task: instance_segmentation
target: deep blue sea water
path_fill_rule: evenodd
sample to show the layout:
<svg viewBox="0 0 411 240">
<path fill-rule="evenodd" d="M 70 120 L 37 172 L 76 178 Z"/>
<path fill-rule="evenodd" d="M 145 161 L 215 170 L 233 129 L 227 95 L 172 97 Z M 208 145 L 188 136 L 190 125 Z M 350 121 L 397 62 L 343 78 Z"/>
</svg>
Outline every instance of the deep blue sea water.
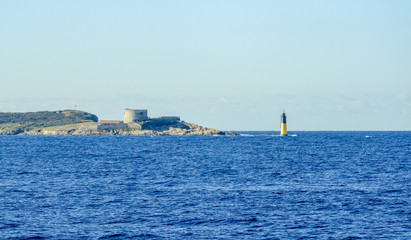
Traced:
<svg viewBox="0 0 411 240">
<path fill-rule="evenodd" d="M 133 137 L 103 136 L 0 136 L 0 239 L 300 239 L 411 239 L 411 132 L 297 132 L 297 136 L 289 137 L 234 136 L 230 137 L 195 136 Z"/>
</svg>

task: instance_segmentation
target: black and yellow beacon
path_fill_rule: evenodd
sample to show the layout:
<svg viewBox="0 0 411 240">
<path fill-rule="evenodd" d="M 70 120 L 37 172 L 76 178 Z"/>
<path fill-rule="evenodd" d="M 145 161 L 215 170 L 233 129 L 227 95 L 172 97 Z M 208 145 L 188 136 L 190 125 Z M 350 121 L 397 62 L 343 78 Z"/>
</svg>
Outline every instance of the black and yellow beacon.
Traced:
<svg viewBox="0 0 411 240">
<path fill-rule="evenodd" d="M 281 132 L 280 136 L 287 136 L 287 130 L 286 119 L 286 115 L 284 111 L 281 116 Z"/>
</svg>

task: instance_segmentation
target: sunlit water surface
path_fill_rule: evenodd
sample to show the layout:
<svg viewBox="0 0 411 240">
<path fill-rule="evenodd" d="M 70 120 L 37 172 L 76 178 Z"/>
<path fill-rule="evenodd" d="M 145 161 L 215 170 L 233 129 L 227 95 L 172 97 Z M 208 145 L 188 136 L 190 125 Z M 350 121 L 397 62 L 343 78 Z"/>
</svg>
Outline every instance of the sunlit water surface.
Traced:
<svg viewBox="0 0 411 240">
<path fill-rule="evenodd" d="M 242 133 L 247 136 L 219 137 L 205 136 L 155 137 L 76 136 L 59 137 L 51 136 L 0 136 L 0 239 L 225 239 L 294 239 L 311 237 L 321 239 L 367 239 L 371 238 L 404 239 L 411 238 L 411 189 L 410 152 L 411 132 L 297 132 L 291 137 L 266 137 L 248 136 L 256 133 Z"/>
</svg>

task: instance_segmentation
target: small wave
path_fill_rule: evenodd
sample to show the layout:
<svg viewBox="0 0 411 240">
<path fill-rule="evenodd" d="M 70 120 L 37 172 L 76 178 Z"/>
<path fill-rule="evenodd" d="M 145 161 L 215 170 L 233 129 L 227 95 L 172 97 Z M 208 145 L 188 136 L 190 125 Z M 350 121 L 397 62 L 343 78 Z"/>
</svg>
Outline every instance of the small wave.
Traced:
<svg viewBox="0 0 411 240">
<path fill-rule="evenodd" d="M 109 225 L 114 224 L 132 223 L 131 222 L 133 221 L 129 219 L 124 219 L 120 220 L 114 220 L 106 223 Z"/>
<path fill-rule="evenodd" d="M 393 189 L 391 190 L 387 190 L 382 193 L 397 193 L 403 191 L 400 189 Z"/>
<path fill-rule="evenodd" d="M 104 236 L 99 238 L 100 239 L 124 239 L 124 237 L 128 236 L 125 234 L 120 233 L 122 234 L 113 234 Z"/>
<path fill-rule="evenodd" d="M 253 217 L 249 218 L 242 218 L 236 219 L 238 218 L 231 219 L 227 219 L 227 222 L 232 223 L 243 223 L 241 222 L 248 223 L 257 222 L 259 221 L 256 217 Z"/>
<path fill-rule="evenodd" d="M 144 238 L 142 239 L 146 238 L 159 239 L 160 239 L 160 236 L 152 234 L 148 234 L 150 233 L 146 234 L 141 234 L 132 236 L 131 239 L 140 238 Z"/>
<path fill-rule="evenodd" d="M 18 239 L 29 240 L 37 240 L 46 239 L 46 237 L 38 236 L 29 236 L 31 237 L 26 237 L 20 238 Z"/>
<path fill-rule="evenodd" d="M 23 171 L 16 174 L 21 175 L 31 174 L 38 175 L 40 174 L 36 172 L 25 171 Z"/>
<path fill-rule="evenodd" d="M 2 223 L 4 224 L 0 224 L 0 231 L 1 229 L 12 228 L 16 228 L 20 226 L 19 224 L 15 223 Z"/>
</svg>

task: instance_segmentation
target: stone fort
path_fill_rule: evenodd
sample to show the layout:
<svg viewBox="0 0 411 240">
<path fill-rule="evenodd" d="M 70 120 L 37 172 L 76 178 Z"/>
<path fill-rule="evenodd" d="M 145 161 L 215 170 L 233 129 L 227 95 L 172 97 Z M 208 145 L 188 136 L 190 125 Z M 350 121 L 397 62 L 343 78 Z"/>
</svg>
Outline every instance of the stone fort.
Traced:
<svg viewBox="0 0 411 240">
<path fill-rule="evenodd" d="M 148 117 L 148 109 L 128 109 L 128 108 L 124 110 L 124 117 L 123 121 L 117 120 L 100 120 L 96 125 L 82 126 L 80 127 L 79 131 L 84 132 L 96 131 L 103 130 L 113 130 L 124 129 L 128 127 L 130 123 L 140 123 L 138 124 L 146 123 L 142 125 L 143 130 L 146 126 L 151 127 L 157 127 L 169 124 L 173 124 L 180 121 L 180 117 L 176 116 L 164 116 L 153 118 Z"/>
</svg>

